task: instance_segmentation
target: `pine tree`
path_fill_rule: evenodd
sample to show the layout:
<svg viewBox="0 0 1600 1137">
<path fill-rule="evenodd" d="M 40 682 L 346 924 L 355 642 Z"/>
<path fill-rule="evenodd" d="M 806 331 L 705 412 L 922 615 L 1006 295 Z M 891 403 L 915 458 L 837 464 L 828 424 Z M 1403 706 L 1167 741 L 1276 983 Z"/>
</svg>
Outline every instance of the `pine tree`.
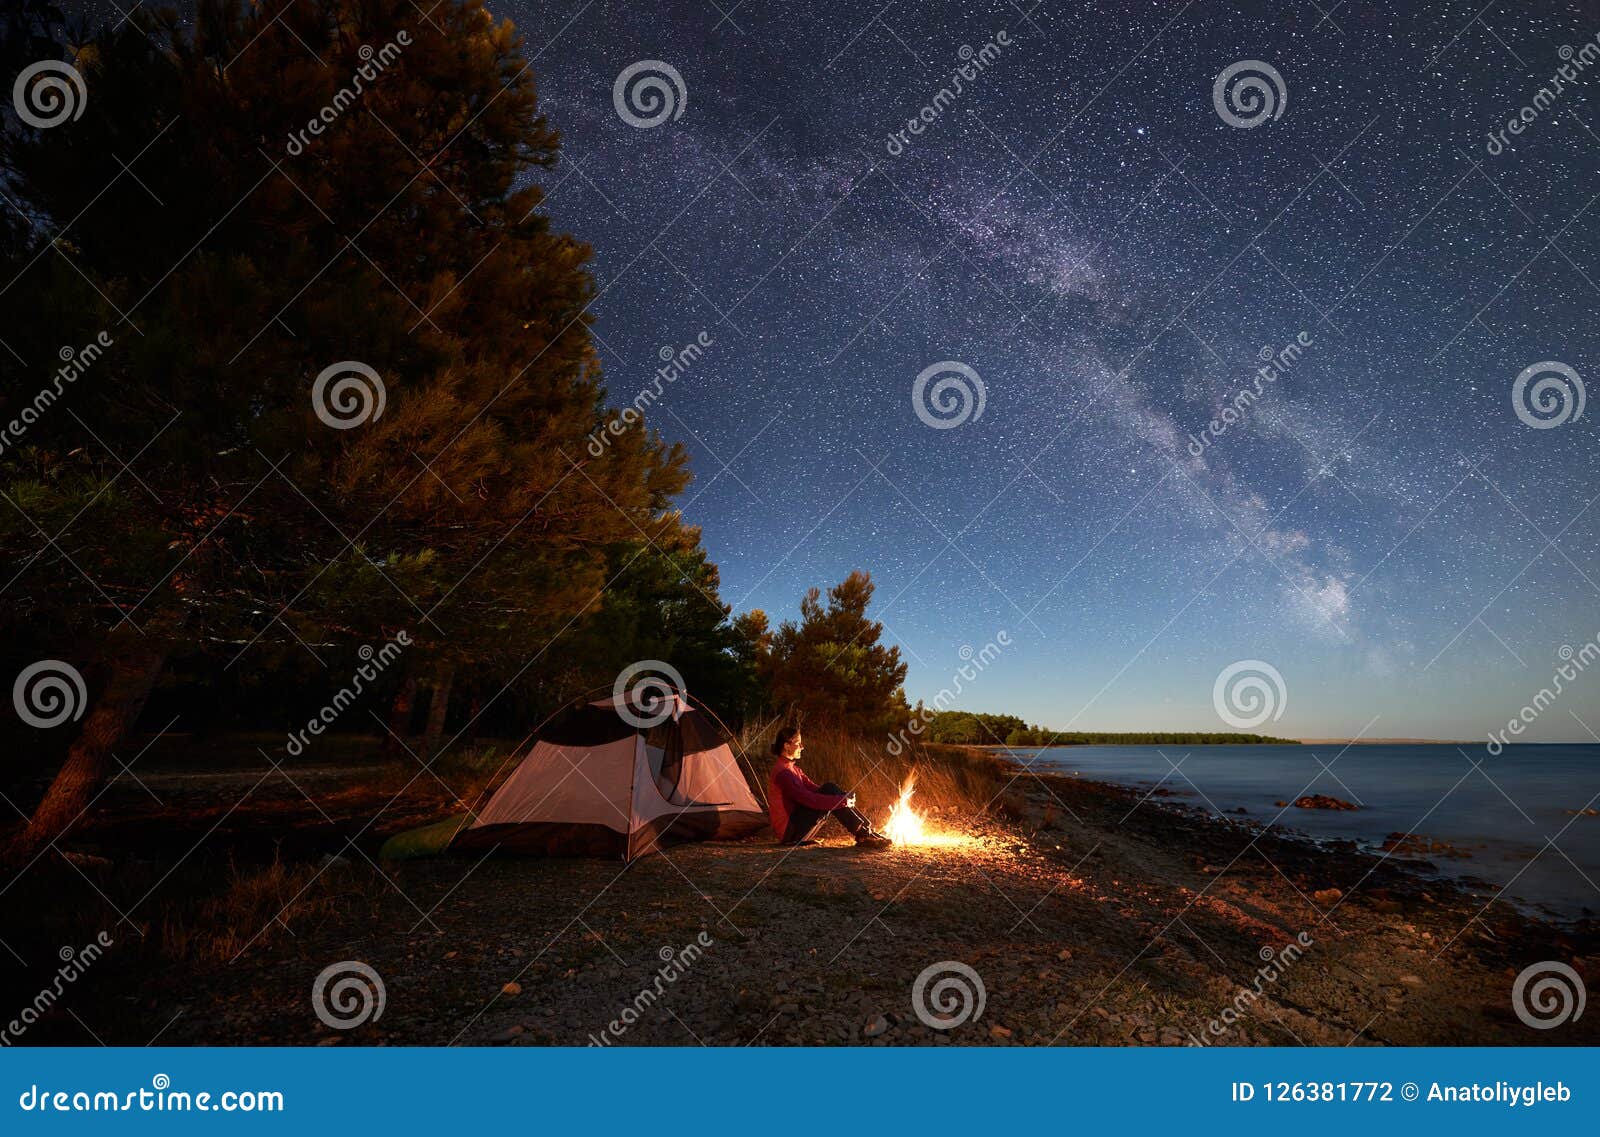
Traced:
<svg viewBox="0 0 1600 1137">
<path fill-rule="evenodd" d="M 785 622 L 773 638 L 768 668 L 771 699 L 777 708 L 791 707 L 807 717 L 817 716 L 849 732 L 876 733 L 902 725 L 909 713 L 902 686 L 907 670 L 897 647 L 885 646 L 881 641 L 883 626 L 866 615 L 874 590 L 869 574 L 857 570 L 828 591 L 826 605 L 819 590 L 812 587 L 802 601 L 800 623 Z"/>
<path fill-rule="evenodd" d="M 636 429 L 592 457 L 584 442 L 609 419 L 586 311 L 595 294 L 585 244 L 549 228 L 540 182 L 559 157 L 559 137 L 539 113 L 533 77 L 516 31 L 473 0 L 449 0 L 423 14 L 406 0 L 263 0 L 246 10 L 224 0 L 203 0 L 191 32 L 139 13 L 75 53 L 90 95 L 82 117 L 44 131 L 17 124 L 0 148 L 7 182 L 32 224 L 7 265 L 18 356 L 33 365 L 106 332 L 113 343 L 0 460 L 0 554 L 26 570 L 0 597 L 0 631 L 43 618 L 90 641 L 83 667 L 95 680 L 95 733 L 77 746 L 11 855 L 28 855 L 90 801 L 115 746 L 175 645 L 209 647 L 220 666 L 258 666 L 289 651 L 310 682 L 325 682 L 328 659 L 407 628 L 435 678 L 466 662 L 481 668 L 492 692 L 528 672 L 533 656 L 595 609 L 606 581 L 607 551 L 619 542 L 672 535 L 680 524 L 667 507 L 688 481 L 682 451 Z M 49 380 L 7 356 L 0 420 Z M 313 392 L 330 368 L 336 384 Z"/>
</svg>

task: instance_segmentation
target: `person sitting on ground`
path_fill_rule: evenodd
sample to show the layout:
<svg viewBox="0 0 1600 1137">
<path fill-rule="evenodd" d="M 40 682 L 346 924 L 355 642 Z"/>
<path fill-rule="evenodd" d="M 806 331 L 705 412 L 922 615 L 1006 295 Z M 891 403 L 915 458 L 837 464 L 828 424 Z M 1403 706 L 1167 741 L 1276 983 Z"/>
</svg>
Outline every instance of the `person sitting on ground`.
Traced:
<svg viewBox="0 0 1600 1137">
<path fill-rule="evenodd" d="M 855 837 L 856 846 L 871 849 L 888 848 L 893 842 L 874 831 L 866 816 L 855 809 L 855 795 L 830 782 L 818 786 L 799 768 L 798 761 L 803 751 L 803 740 L 798 728 L 783 728 L 778 733 L 771 749 L 776 761 L 769 779 L 768 808 L 774 831 L 784 845 L 814 844 L 813 835 L 831 815 Z"/>
</svg>

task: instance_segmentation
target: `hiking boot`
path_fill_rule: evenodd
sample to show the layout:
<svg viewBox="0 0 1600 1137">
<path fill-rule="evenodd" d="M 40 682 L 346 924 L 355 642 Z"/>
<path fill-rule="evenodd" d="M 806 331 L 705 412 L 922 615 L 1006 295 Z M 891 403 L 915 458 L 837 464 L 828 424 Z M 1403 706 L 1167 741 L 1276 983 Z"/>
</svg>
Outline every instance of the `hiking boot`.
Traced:
<svg viewBox="0 0 1600 1137">
<path fill-rule="evenodd" d="M 874 850 L 882 850 L 892 847 L 893 843 L 889 838 L 878 833 L 869 831 L 856 837 L 856 847 Z"/>
</svg>

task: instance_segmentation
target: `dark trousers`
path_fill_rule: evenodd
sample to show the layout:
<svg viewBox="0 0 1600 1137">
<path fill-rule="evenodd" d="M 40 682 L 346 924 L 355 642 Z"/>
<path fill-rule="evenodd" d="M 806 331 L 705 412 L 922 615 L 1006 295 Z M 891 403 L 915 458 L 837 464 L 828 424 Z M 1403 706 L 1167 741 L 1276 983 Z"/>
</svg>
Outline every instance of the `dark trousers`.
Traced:
<svg viewBox="0 0 1600 1137">
<path fill-rule="evenodd" d="M 795 805 L 790 811 L 786 830 L 783 839 L 783 844 L 797 844 L 810 838 L 829 816 L 835 817 L 850 834 L 858 836 L 871 830 L 870 821 L 861 813 L 850 806 L 841 806 L 831 811 L 827 811 Z M 830 794 L 842 794 L 847 792 L 833 782 L 827 782 L 818 787 L 819 792 Z"/>
</svg>

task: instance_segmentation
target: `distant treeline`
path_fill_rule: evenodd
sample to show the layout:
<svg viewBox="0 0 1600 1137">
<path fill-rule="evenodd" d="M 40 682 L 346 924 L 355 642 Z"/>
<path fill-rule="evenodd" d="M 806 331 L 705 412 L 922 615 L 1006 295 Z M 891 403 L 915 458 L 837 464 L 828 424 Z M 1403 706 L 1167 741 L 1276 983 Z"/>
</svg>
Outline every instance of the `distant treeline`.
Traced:
<svg viewBox="0 0 1600 1137">
<path fill-rule="evenodd" d="M 1056 745 L 1093 745 L 1293 744 L 1298 740 L 1244 733 L 1211 732 L 1059 732 L 1031 724 L 1015 716 L 1008 715 L 948 711 L 934 713 L 925 734 L 933 742 L 957 744 L 1000 744 L 1017 747 Z"/>
</svg>

